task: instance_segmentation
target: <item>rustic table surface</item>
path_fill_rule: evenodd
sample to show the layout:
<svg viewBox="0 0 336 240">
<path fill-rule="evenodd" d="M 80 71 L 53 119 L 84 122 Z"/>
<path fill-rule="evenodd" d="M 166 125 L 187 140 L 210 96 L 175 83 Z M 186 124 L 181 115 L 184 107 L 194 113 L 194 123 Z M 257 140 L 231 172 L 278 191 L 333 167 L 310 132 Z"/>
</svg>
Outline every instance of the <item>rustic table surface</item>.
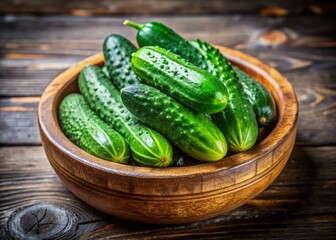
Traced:
<svg viewBox="0 0 336 240">
<path fill-rule="evenodd" d="M 86 1 L 15 1 L 3 0 L 0 5 L 0 85 L 0 239 L 20 238 L 25 239 L 69 239 L 73 238 L 90 239 L 108 238 L 113 239 L 196 239 L 220 239 L 225 237 L 233 239 L 335 239 L 336 235 L 336 101 L 336 25 L 332 17 L 336 8 L 328 1 L 250 1 L 242 0 L 230 1 L 202 0 L 168 1 L 146 1 L 147 6 L 137 0 L 92 2 Z M 135 30 L 121 24 L 127 17 L 137 22 L 160 21 L 170 26 L 187 39 L 197 38 L 236 49 L 256 57 L 276 68 L 289 79 L 296 91 L 300 106 L 297 141 L 292 155 L 283 171 L 276 181 L 261 194 L 236 210 L 213 219 L 184 225 L 153 225 L 136 223 L 118 219 L 99 212 L 79 200 L 65 188 L 50 166 L 41 145 L 37 123 L 36 111 L 41 94 L 50 81 L 58 74 L 82 59 L 100 51 L 103 39 L 110 33 L 119 33 L 135 41 Z"/>
</svg>

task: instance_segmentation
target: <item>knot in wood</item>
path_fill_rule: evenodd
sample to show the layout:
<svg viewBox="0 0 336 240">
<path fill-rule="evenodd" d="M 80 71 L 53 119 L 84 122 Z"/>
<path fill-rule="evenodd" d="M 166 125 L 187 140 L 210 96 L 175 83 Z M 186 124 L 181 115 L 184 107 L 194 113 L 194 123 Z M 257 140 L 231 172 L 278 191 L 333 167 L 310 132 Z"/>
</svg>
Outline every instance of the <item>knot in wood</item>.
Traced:
<svg viewBox="0 0 336 240">
<path fill-rule="evenodd" d="M 37 204 L 21 208 L 14 212 L 9 219 L 7 224 L 9 235 L 16 239 L 56 239 L 65 238 L 67 239 L 71 237 L 76 234 L 77 228 L 77 219 L 74 214 L 68 211 L 63 207 L 51 204 Z"/>
<path fill-rule="evenodd" d="M 289 39 L 288 35 L 284 32 L 279 30 L 271 30 L 273 31 L 265 32 L 259 35 L 258 39 L 261 44 L 271 46 L 277 46 L 283 44 Z"/>
</svg>

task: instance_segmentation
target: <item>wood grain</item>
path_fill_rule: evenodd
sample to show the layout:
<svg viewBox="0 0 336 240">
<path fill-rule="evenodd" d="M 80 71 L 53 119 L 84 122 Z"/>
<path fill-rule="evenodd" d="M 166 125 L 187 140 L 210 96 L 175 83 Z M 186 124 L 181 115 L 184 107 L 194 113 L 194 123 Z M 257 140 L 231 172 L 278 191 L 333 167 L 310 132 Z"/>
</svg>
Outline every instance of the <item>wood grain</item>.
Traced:
<svg viewBox="0 0 336 240">
<path fill-rule="evenodd" d="M 0 189 L 0 236 L 10 237 L 7 227 L 7 222 L 12 214 L 18 209 L 33 205 L 50 204 L 57 206 L 64 206 L 70 214 L 74 214 L 77 219 L 77 230 L 72 233 L 73 237 L 85 239 L 95 239 L 107 237 L 111 239 L 141 239 L 155 236 L 159 239 L 179 239 L 183 237 L 193 239 L 200 237 L 207 239 L 216 239 L 225 237 L 233 239 L 256 239 L 262 237 L 269 239 L 286 239 L 290 238 L 307 239 L 332 239 L 335 233 L 336 211 L 335 203 L 336 195 L 334 191 L 330 191 L 336 183 L 336 162 L 334 157 L 336 153 L 336 146 L 325 147 L 296 147 L 285 168 L 276 181 L 267 188 L 264 192 L 254 199 L 250 200 L 247 204 L 231 212 L 209 220 L 186 225 L 162 226 L 134 223 L 107 216 L 94 210 L 73 196 L 61 183 L 49 164 L 42 147 L 0 147 L 0 180 L 1 186 L 8 186 Z"/>
<path fill-rule="evenodd" d="M 256 14 L 260 13 L 264 16 L 282 16 L 287 15 L 310 14 L 318 15 L 334 13 L 336 8 L 334 3 L 326 0 L 298 1 L 292 1 L 288 0 L 282 1 L 273 1 L 261 0 L 257 1 L 241 0 L 235 1 L 233 5 L 230 0 L 210 0 L 206 1 L 200 0 L 184 0 L 180 1 L 176 0 L 169 1 L 165 0 L 160 1 L 156 0 L 148 0 L 145 2 L 138 0 L 107 0 L 95 2 L 86 0 L 82 1 L 77 0 L 71 1 L 56 1 L 50 0 L 28 1 L 23 1 L 3 0 L 0 4 L 1 14 L 6 14 L 10 13 L 19 14 L 67 14 L 83 16 L 94 15 L 123 15 L 132 14 L 136 15 L 167 14 L 175 15 L 186 14 L 235 14 L 239 13 L 248 14 L 252 13 Z"/>
<path fill-rule="evenodd" d="M 0 145 L 40 145 L 40 140 L 38 128 L 37 123 L 37 107 L 40 97 L 21 97 L 17 98 L 11 97 L 13 98 L 0 98 L 0 130 L 1 134 L 0 139 Z"/>
</svg>

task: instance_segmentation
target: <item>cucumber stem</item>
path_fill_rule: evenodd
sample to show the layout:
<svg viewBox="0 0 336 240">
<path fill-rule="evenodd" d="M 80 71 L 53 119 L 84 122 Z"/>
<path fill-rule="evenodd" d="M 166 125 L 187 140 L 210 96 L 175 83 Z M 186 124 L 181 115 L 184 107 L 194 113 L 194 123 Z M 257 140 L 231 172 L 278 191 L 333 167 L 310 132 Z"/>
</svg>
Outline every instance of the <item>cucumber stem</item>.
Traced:
<svg viewBox="0 0 336 240">
<path fill-rule="evenodd" d="M 122 23 L 125 25 L 127 25 L 136 29 L 139 30 L 141 29 L 143 25 L 141 24 L 136 23 L 129 20 L 126 20 Z"/>
</svg>

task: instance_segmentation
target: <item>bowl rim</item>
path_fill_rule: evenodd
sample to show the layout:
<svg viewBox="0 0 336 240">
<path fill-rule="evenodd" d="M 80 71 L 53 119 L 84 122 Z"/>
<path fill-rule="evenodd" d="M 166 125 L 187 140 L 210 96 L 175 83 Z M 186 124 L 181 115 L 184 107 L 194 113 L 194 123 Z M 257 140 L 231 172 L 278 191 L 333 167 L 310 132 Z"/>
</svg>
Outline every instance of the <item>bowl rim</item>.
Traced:
<svg viewBox="0 0 336 240">
<path fill-rule="evenodd" d="M 58 125 L 56 100 L 64 89 L 76 80 L 81 70 L 88 65 L 96 65 L 101 66 L 104 61 L 102 52 L 93 55 L 66 70 L 55 78 L 47 87 L 40 99 L 38 110 L 38 121 L 40 129 L 52 144 L 67 155 L 80 163 L 107 173 L 111 173 L 127 177 L 152 179 L 165 178 L 181 178 L 193 176 L 203 176 L 208 173 L 225 172 L 243 167 L 251 162 L 257 161 L 267 154 L 271 152 L 295 130 L 297 121 L 298 111 L 298 104 L 296 95 L 293 87 L 288 80 L 284 77 L 275 69 L 263 63 L 257 59 L 239 51 L 220 46 L 214 45 L 232 62 L 241 65 L 261 75 L 269 81 L 276 90 L 281 100 L 281 107 L 277 106 L 280 112 L 276 126 L 268 136 L 259 143 L 247 151 L 226 157 L 221 161 L 205 163 L 189 166 L 161 168 L 157 168 L 125 165 L 104 160 L 85 152 L 70 141 L 63 133 Z M 261 149 L 267 149 L 260 155 Z M 55 121 L 49 121 L 46 119 L 52 119 Z M 239 161 L 235 156 L 239 155 Z"/>
</svg>

